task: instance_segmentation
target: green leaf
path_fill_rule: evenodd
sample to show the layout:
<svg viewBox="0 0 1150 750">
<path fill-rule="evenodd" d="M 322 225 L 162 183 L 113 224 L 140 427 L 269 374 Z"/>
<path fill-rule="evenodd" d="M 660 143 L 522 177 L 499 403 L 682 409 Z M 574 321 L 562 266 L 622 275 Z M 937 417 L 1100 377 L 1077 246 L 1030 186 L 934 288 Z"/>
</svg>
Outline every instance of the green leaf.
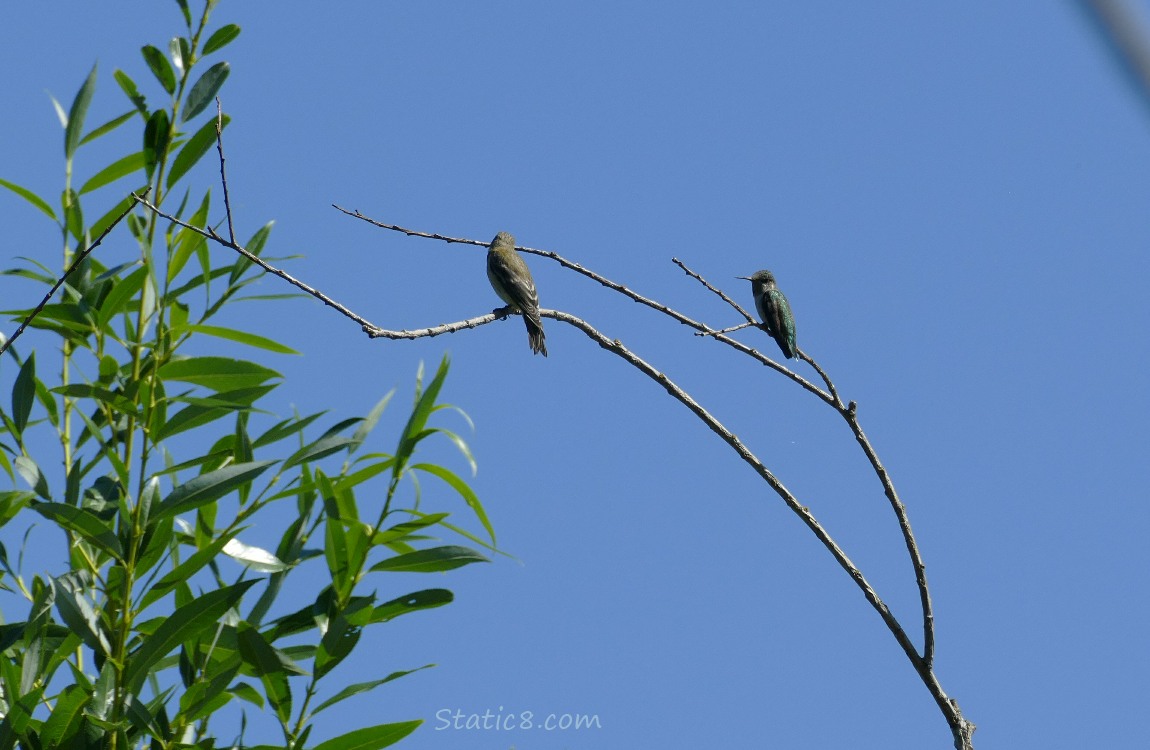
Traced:
<svg viewBox="0 0 1150 750">
<path fill-rule="evenodd" d="M 270 235 L 270 232 L 274 225 L 274 221 L 266 224 L 255 232 L 245 247 L 252 255 L 260 256 Z M 232 267 L 229 279 L 229 285 L 235 285 L 245 271 L 254 264 L 243 255 L 238 255 Z"/>
<path fill-rule="evenodd" d="M 274 389 L 274 385 L 243 389 L 216 394 L 206 398 L 187 398 L 179 399 L 191 403 L 188 407 L 170 416 L 158 421 L 151 429 L 154 440 L 164 440 L 182 432 L 205 425 L 235 413 L 250 410 L 254 402 Z"/>
<path fill-rule="evenodd" d="M 222 48 L 235 39 L 240 34 L 241 29 L 238 25 L 232 24 L 227 24 L 214 32 L 207 40 L 203 47 L 202 54 L 205 56 Z"/>
<path fill-rule="evenodd" d="M 187 27 L 190 30 L 192 23 L 192 15 L 186 0 L 176 0 L 179 6 Z"/>
<path fill-rule="evenodd" d="M 13 385 L 12 398 L 12 417 L 16 432 L 16 437 L 20 439 L 28 422 L 35 399 L 35 352 L 33 352 L 22 365 Z"/>
<path fill-rule="evenodd" d="M 374 429 L 395 392 L 394 388 L 384 396 L 373 408 L 357 428 L 354 434 L 355 445 L 350 452 L 354 452 L 366 439 L 370 432 Z"/>
<path fill-rule="evenodd" d="M 68 116 L 60 102 L 53 96 L 49 93 L 49 97 L 53 105 L 56 114 L 62 128 L 66 128 L 68 123 Z"/>
<path fill-rule="evenodd" d="M 412 572 L 439 572 L 454 569 L 474 562 L 490 562 L 487 558 L 472 549 L 454 545 L 447 545 L 403 554 L 383 560 L 372 567 L 371 571 Z"/>
<path fill-rule="evenodd" d="M 33 720 L 32 715 L 40 703 L 47 685 L 42 684 L 33 690 L 16 698 L 5 698 L 8 704 L 6 714 L 0 725 L 0 748 L 8 750 L 16 745 L 17 740 L 22 738 Z M 6 688 L 5 693 L 10 693 L 10 688 Z"/>
<path fill-rule="evenodd" d="M 33 459 L 27 456 L 21 456 L 17 457 L 13 462 L 15 469 L 28 483 L 39 497 L 47 499 L 51 496 L 46 479 Z"/>
<path fill-rule="evenodd" d="M 172 591 L 176 586 L 187 581 L 196 573 L 207 565 L 214 562 L 223 548 L 241 529 L 237 528 L 223 533 L 208 545 L 198 550 L 188 558 L 175 567 L 149 589 L 143 598 L 140 609 L 142 610 Z"/>
<path fill-rule="evenodd" d="M 181 37 L 174 37 L 169 44 L 169 54 L 174 65 L 178 73 L 182 76 L 190 67 L 191 46 L 187 38 Z"/>
<path fill-rule="evenodd" d="M 90 132 L 82 138 L 79 145 L 83 145 L 113 131 L 136 115 L 136 110 L 131 110 L 109 121 Z"/>
<path fill-rule="evenodd" d="M 97 318 L 100 328 L 104 329 L 115 315 L 125 312 L 128 304 L 140 289 L 149 270 L 145 267 L 140 267 L 126 277 L 116 281 L 108 295 L 104 298 L 98 310 Z M 104 373 L 102 361 L 101 366 L 101 377 L 103 378 Z"/>
<path fill-rule="evenodd" d="M 404 722 L 386 724 L 354 730 L 316 745 L 313 750 L 376 750 L 392 745 L 411 734 L 422 724 L 422 720 L 415 720 Z"/>
<path fill-rule="evenodd" d="M 176 76 L 165 55 L 157 47 L 150 45 L 146 45 L 141 50 L 146 63 L 154 75 L 169 95 L 174 94 L 176 87 Z"/>
<path fill-rule="evenodd" d="M 411 593 L 406 596 L 397 598 L 376 607 L 369 622 L 376 623 L 386 622 L 408 613 L 426 609 L 436 608 L 451 603 L 455 597 L 450 590 L 442 589 L 428 589 Z"/>
<path fill-rule="evenodd" d="M 240 626 L 237 636 L 239 650 L 245 662 L 260 679 L 264 686 L 267 697 L 282 722 L 286 725 L 290 719 L 292 703 L 287 671 L 280 653 L 265 640 L 258 630 L 245 623 Z"/>
<path fill-rule="evenodd" d="M 71 188 L 62 193 L 61 203 L 67 228 L 77 242 L 84 242 L 84 223 L 81 205 L 78 194 Z"/>
<path fill-rule="evenodd" d="M 350 551 L 351 545 L 343 523 L 340 519 L 330 514 L 325 517 L 325 537 L 324 550 L 325 558 L 331 577 L 332 585 L 339 591 L 349 590 L 353 584 L 350 580 L 352 566 L 350 560 Z"/>
<path fill-rule="evenodd" d="M 312 461 L 337 452 L 355 444 L 354 438 L 337 435 L 327 435 L 310 444 L 304 446 L 283 462 L 286 469 L 299 464 Z"/>
<path fill-rule="evenodd" d="M 79 192 L 82 195 L 109 184 L 115 181 L 144 169 L 145 165 L 145 157 L 144 152 L 140 151 L 122 158 L 103 169 L 84 183 Z"/>
<path fill-rule="evenodd" d="M 252 444 L 255 449 L 267 446 L 303 431 L 309 425 L 322 416 L 324 412 L 319 412 L 303 418 L 291 418 L 283 420 L 267 430 L 264 434 L 257 438 Z"/>
<path fill-rule="evenodd" d="M 253 579 L 203 594 L 172 612 L 159 626 L 129 657 L 124 672 L 124 684 L 132 693 L 138 693 L 144 681 L 158 662 L 186 641 L 205 635 L 217 627 L 217 621 L 239 602 L 246 591 L 258 581 Z"/>
<path fill-rule="evenodd" d="M 119 412 L 135 417 L 139 416 L 135 403 L 122 394 L 97 386 L 77 383 L 53 388 L 52 392 L 75 398 L 89 398 L 105 404 Z"/>
<path fill-rule="evenodd" d="M 493 545 L 495 542 L 495 536 L 493 528 L 482 505 L 474 492 L 460 477 L 444 467 L 427 463 L 420 463 L 412 466 L 412 470 L 419 470 L 433 475 L 441 479 L 454 489 L 464 500 L 488 533 Z"/>
<path fill-rule="evenodd" d="M 248 568 L 260 573 L 267 573 L 282 572 L 290 567 L 273 554 L 264 549 L 246 544 L 236 539 L 231 539 L 223 548 L 223 553 L 239 562 Z"/>
<path fill-rule="evenodd" d="M 169 282 L 173 281 L 187 263 L 193 253 L 198 253 L 206 248 L 206 239 L 202 234 L 187 227 L 181 227 L 174 242 L 175 248 L 168 265 L 167 276 Z M 211 193 L 208 189 L 195 213 L 189 218 L 187 223 L 195 227 L 202 227 L 206 225 L 211 199 Z"/>
<path fill-rule="evenodd" d="M 229 466 L 200 475 L 185 483 L 178 486 L 160 503 L 160 507 L 153 515 L 151 521 L 154 522 L 168 516 L 173 516 L 199 507 L 222 497 L 238 487 L 255 479 L 277 461 L 273 460 L 264 460 Z"/>
<path fill-rule="evenodd" d="M 84 121 L 95 90 L 97 71 L 97 66 L 94 65 L 86 80 L 82 85 L 74 100 L 68 116 L 65 132 L 65 158 L 71 161 L 79 144 Z"/>
<path fill-rule="evenodd" d="M 117 69 L 114 73 L 114 78 L 132 103 L 136 108 L 136 110 L 146 118 L 148 115 L 148 111 L 145 97 L 140 94 L 134 80 L 121 70 Z"/>
<path fill-rule="evenodd" d="M 123 559 L 123 552 L 118 538 L 105 522 L 93 513 L 82 508 L 54 502 L 44 502 L 32 506 L 36 512 L 60 526 L 77 534 L 90 543 L 106 552 L 117 559 Z"/>
<path fill-rule="evenodd" d="M 225 391 L 257 386 L 269 379 L 283 377 L 280 373 L 251 362 L 222 357 L 204 356 L 174 359 L 159 368 L 160 377 L 165 380 L 189 382 L 219 391 Z"/>
<path fill-rule="evenodd" d="M 351 653 L 358 643 L 363 627 L 352 624 L 342 611 L 341 612 L 330 618 L 315 655 L 313 673 L 316 680 L 322 679 Z M 361 603 L 361 608 L 365 607 L 370 609 L 370 600 Z"/>
<path fill-rule="evenodd" d="M 102 658 L 111 654 L 111 644 L 101 618 L 101 613 L 85 595 L 85 589 L 89 588 L 79 573 L 70 573 L 53 579 L 56 608 L 64 622 L 73 633 L 77 634 L 84 643 Z"/>
<path fill-rule="evenodd" d="M 241 664 L 240 656 L 236 655 L 230 660 L 234 663 L 213 676 L 208 680 L 196 682 L 180 697 L 180 714 L 185 721 L 192 722 L 213 714 L 229 702 L 233 696 L 225 690 L 238 672 Z"/>
<path fill-rule="evenodd" d="M 412 673 L 436 666 L 433 664 L 428 664 L 414 669 L 394 672 L 383 678 L 367 682 L 356 683 L 348 686 L 332 697 L 322 702 L 314 709 L 313 714 L 318 714 L 323 710 L 348 698 L 371 690 L 381 685 Z"/>
<path fill-rule="evenodd" d="M 185 110 L 182 118 L 185 122 L 199 114 L 211 103 L 227 78 L 230 72 L 230 65 L 226 62 L 220 62 L 208 69 L 193 85 L 187 97 Z"/>
<path fill-rule="evenodd" d="M 43 747 L 58 748 L 72 745 L 82 740 L 80 733 L 85 706 L 88 700 L 88 693 L 79 684 L 67 685 L 56 700 L 51 714 L 40 728 L 39 739 Z"/>
<path fill-rule="evenodd" d="M 436 399 L 448 372 L 449 358 L 445 355 L 432 381 L 419 396 L 401 436 L 396 453 L 397 472 L 401 472 L 414 451 L 415 447 L 424 436 L 424 429 L 428 419 L 434 408 Z"/>
<path fill-rule="evenodd" d="M 211 119 L 204 124 L 184 145 L 174 160 L 167 179 L 167 185 L 169 189 L 201 159 L 204 155 L 216 142 L 216 119 Z M 226 128 L 232 118 L 224 114 L 221 125 Z"/>
<path fill-rule="evenodd" d="M 247 683 L 243 682 L 238 682 L 228 691 L 237 697 L 250 703 L 261 709 L 265 706 L 263 697 L 256 689 Z"/>
<path fill-rule="evenodd" d="M 437 524 L 450 515 L 447 513 L 434 513 L 409 521 L 397 524 L 387 529 L 377 532 L 373 538 L 372 543 L 377 545 L 382 544 L 388 544 L 398 541 L 402 541 L 419 531 L 433 525 Z"/>
<path fill-rule="evenodd" d="M 234 329 L 205 325 L 191 325 L 186 328 L 187 331 L 203 334 L 248 345 L 257 348 L 282 354 L 299 354 L 299 352 L 274 340 L 248 332 Z"/>
<path fill-rule="evenodd" d="M 144 144 L 145 166 L 146 172 L 150 179 L 157 165 L 163 161 L 168 149 L 171 132 L 170 119 L 165 109 L 158 109 L 148 118 L 144 133 Z"/>
<path fill-rule="evenodd" d="M 41 198 L 29 190 L 6 180 L 0 179 L 0 185 L 10 190 L 26 200 L 45 214 L 54 221 L 57 221 L 57 216 L 49 204 Z"/>
</svg>

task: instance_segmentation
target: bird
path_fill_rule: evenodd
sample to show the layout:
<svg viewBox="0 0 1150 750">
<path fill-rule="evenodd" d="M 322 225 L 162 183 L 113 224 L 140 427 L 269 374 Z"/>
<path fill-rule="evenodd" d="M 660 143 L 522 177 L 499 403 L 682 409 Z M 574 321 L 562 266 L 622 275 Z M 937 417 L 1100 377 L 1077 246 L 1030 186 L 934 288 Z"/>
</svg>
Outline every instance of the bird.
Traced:
<svg viewBox="0 0 1150 750">
<path fill-rule="evenodd" d="M 777 287 L 774 275 L 768 270 L 759 270 L 749 277 L 735 277 L 751 281 L 755 305 L 767 332 L 776 342 L 787 359 L 795 358 L 797 352 L 795 326 L 794 318 L 787 298 Z"/>
<path fill-rule="evenodd" d="M 530 271 L 526 263 L 515 250 L 516 239 L 508 232 L 499 232 L 490 243 L 487 255 L 487 275 L 493 289 L 510 309 L 504 309 L 503 315 L 510 311 L 520 313 L 524 319 L 533 353 L 548 356 L 539 308 L 538 294 Z"/>
</svg>

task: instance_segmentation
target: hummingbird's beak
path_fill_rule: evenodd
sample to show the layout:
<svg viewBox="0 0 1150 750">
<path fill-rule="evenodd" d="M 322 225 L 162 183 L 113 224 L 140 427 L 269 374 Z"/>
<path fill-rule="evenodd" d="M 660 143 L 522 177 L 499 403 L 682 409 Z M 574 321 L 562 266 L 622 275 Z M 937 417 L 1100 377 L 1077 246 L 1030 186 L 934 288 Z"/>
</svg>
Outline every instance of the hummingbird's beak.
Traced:
<svg viewBox="0 0 1150 750">
<path fill-rule="evenodd" d="M 736 279 L 751 280 L 751 278 L 749 277 L 735 277 Z"/>
</svg>

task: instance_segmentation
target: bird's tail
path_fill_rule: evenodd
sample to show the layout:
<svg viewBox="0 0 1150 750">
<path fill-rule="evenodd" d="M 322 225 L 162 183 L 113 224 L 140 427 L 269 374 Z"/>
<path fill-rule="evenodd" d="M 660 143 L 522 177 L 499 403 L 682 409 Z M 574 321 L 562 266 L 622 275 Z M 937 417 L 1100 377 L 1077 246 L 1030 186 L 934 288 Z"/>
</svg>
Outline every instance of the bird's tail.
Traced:
<svg viewBox="0 0 1150 750">
<path fill-rule="evenodd" d="M 545 336 L 542 324 L 541 318 L 536 311 L 536 314 L 525 313 L 523 316 L 526 326 L 532 351 L 536 354 L 542 354 L 546 357 L 548 354 L 545 342 Z"/>
</svg>

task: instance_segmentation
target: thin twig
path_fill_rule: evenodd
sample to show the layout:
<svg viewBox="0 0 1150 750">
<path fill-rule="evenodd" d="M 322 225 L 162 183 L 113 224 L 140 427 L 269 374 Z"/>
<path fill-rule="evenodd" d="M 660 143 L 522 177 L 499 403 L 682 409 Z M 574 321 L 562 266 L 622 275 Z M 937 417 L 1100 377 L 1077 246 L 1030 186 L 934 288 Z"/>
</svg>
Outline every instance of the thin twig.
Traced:
<svg viewBox="0 0 1150 750">
<path fill-rule="evenodd" d="M 738 325 L 718 330 L 700 331 L 693 334 L 696 336 L 703 337 L 729 333 L 751 327 L 759 327 L 759 323 L 747 322 Z"/>
<path fill-rule="evenodd" d="M 518 245 L 517 250 L 547 258 L 637 302 L 665 314 L 683 324 L 712 336 L 742 351 L 789 378 L 810 392 L 829 402 L 832 397 L 814 384 L 780 364 L 751 348 L 718 334 L 722 333 L 663 304 L 642 295 L 554 252 Z M 452 237 L 435 233 L 428 233 L 378 221 L 368 217 L 356 210 L 351 210 L 332 204 L 338 211 L 378 227 L 412 236 L 438 240 L 444 242 L 486 247 L 488 243 L 467 238 Z"/>
<path fill-rule="evenodd" d="M 192 225 L 172 215 L 168 214 L 141 197 L 133 194 L 133 199 L 160 217 L 235 251 L 266 271 L 288 282 L 354 321 L 360 324 L 365 331 L 379 328 L 373 324 L 318 290 L 295 278 L 286 272 L 270 264 L 237 243 L 226 239 L 210 228 L 203 228 Z"/>
<path fill-rule="evenodd" d="M 828 391 L 833 396 L 833 406 L 841 411 L 844 406 L 833 383 L 825 372 L 812 357 L 808 355 L 801 349 L 796 347 L 796 352 L 798 356 L 812 366 L 820 376 L 824 382 Z"/>
<path fill-rule="evenodd" d="M 935 646 L 934 620 L 932 603 L 925 572 L 925 565 L 910 524 L 907 509 L 900 499 L 892 480 L 862 428 L 857 418 L 857 406 L 853 400 L 847 408 L 840 410 L 881 483 L 885 494 L 897 518 L 914 571 L 922 610 L 924 635 L 923 662 L 928 671 L 933 669 Z"/>
<path fill-rule="evenodd" d="M 365 327 L 364 331 L 372 338 L 385 338 L 395 340 L 409 340 L 440 335 L 478 327 L 506 317 L 505 315 L 499 315 L 502 308 L 486 315 L 437 326 L 411 330 L 391 330 L 374 327 Z M 540 309 L 540 315 L 544 317 L 553 317 L 550 310 Z"/>
<path fill-rule="evenodd" d="M 230 204 L 228 185 L 225 167 L 225 159 L 222 142 L 223 117 L 221 101 L 217 95 L 216 99 L 217 109 L 216 129 L 217 141 L 217 149 L 219 157 L 219 162 L 223 196 L 230 240 L 233 245 L 236 241 L 232 212 Z"/>
<path fill-rule="evenodd" d="M 706 288 L 718 296 L 729 305 L 736 309 L 745 319 L 749 325 L 759 325 L 752 315 L 731 298 L 722 291 L 709 283 L 702 276 L 686 266 L 684 262 L 677 258 L 673 257 L 672 262 L 678 266 L 688 275 L 695 279 Z"/>
<path fill-rule="evenodd" d="M 72 263 L 52 287 L 33 311 L 23 321 L 11 337 L 0 343 L 0 357 L 43 310 L 54 295 L 70 276 L 93 250 L 101 244 L 104 239 L 135 207 L 134 202 L 117 216 L 109 226 L 98 236 L 94 242 L 78 253 Z M 149 193 L 150 187 L 144 189 L 143 194 Z M 133 192 L 132 197 L 140 200 Z"/>
</svg>

